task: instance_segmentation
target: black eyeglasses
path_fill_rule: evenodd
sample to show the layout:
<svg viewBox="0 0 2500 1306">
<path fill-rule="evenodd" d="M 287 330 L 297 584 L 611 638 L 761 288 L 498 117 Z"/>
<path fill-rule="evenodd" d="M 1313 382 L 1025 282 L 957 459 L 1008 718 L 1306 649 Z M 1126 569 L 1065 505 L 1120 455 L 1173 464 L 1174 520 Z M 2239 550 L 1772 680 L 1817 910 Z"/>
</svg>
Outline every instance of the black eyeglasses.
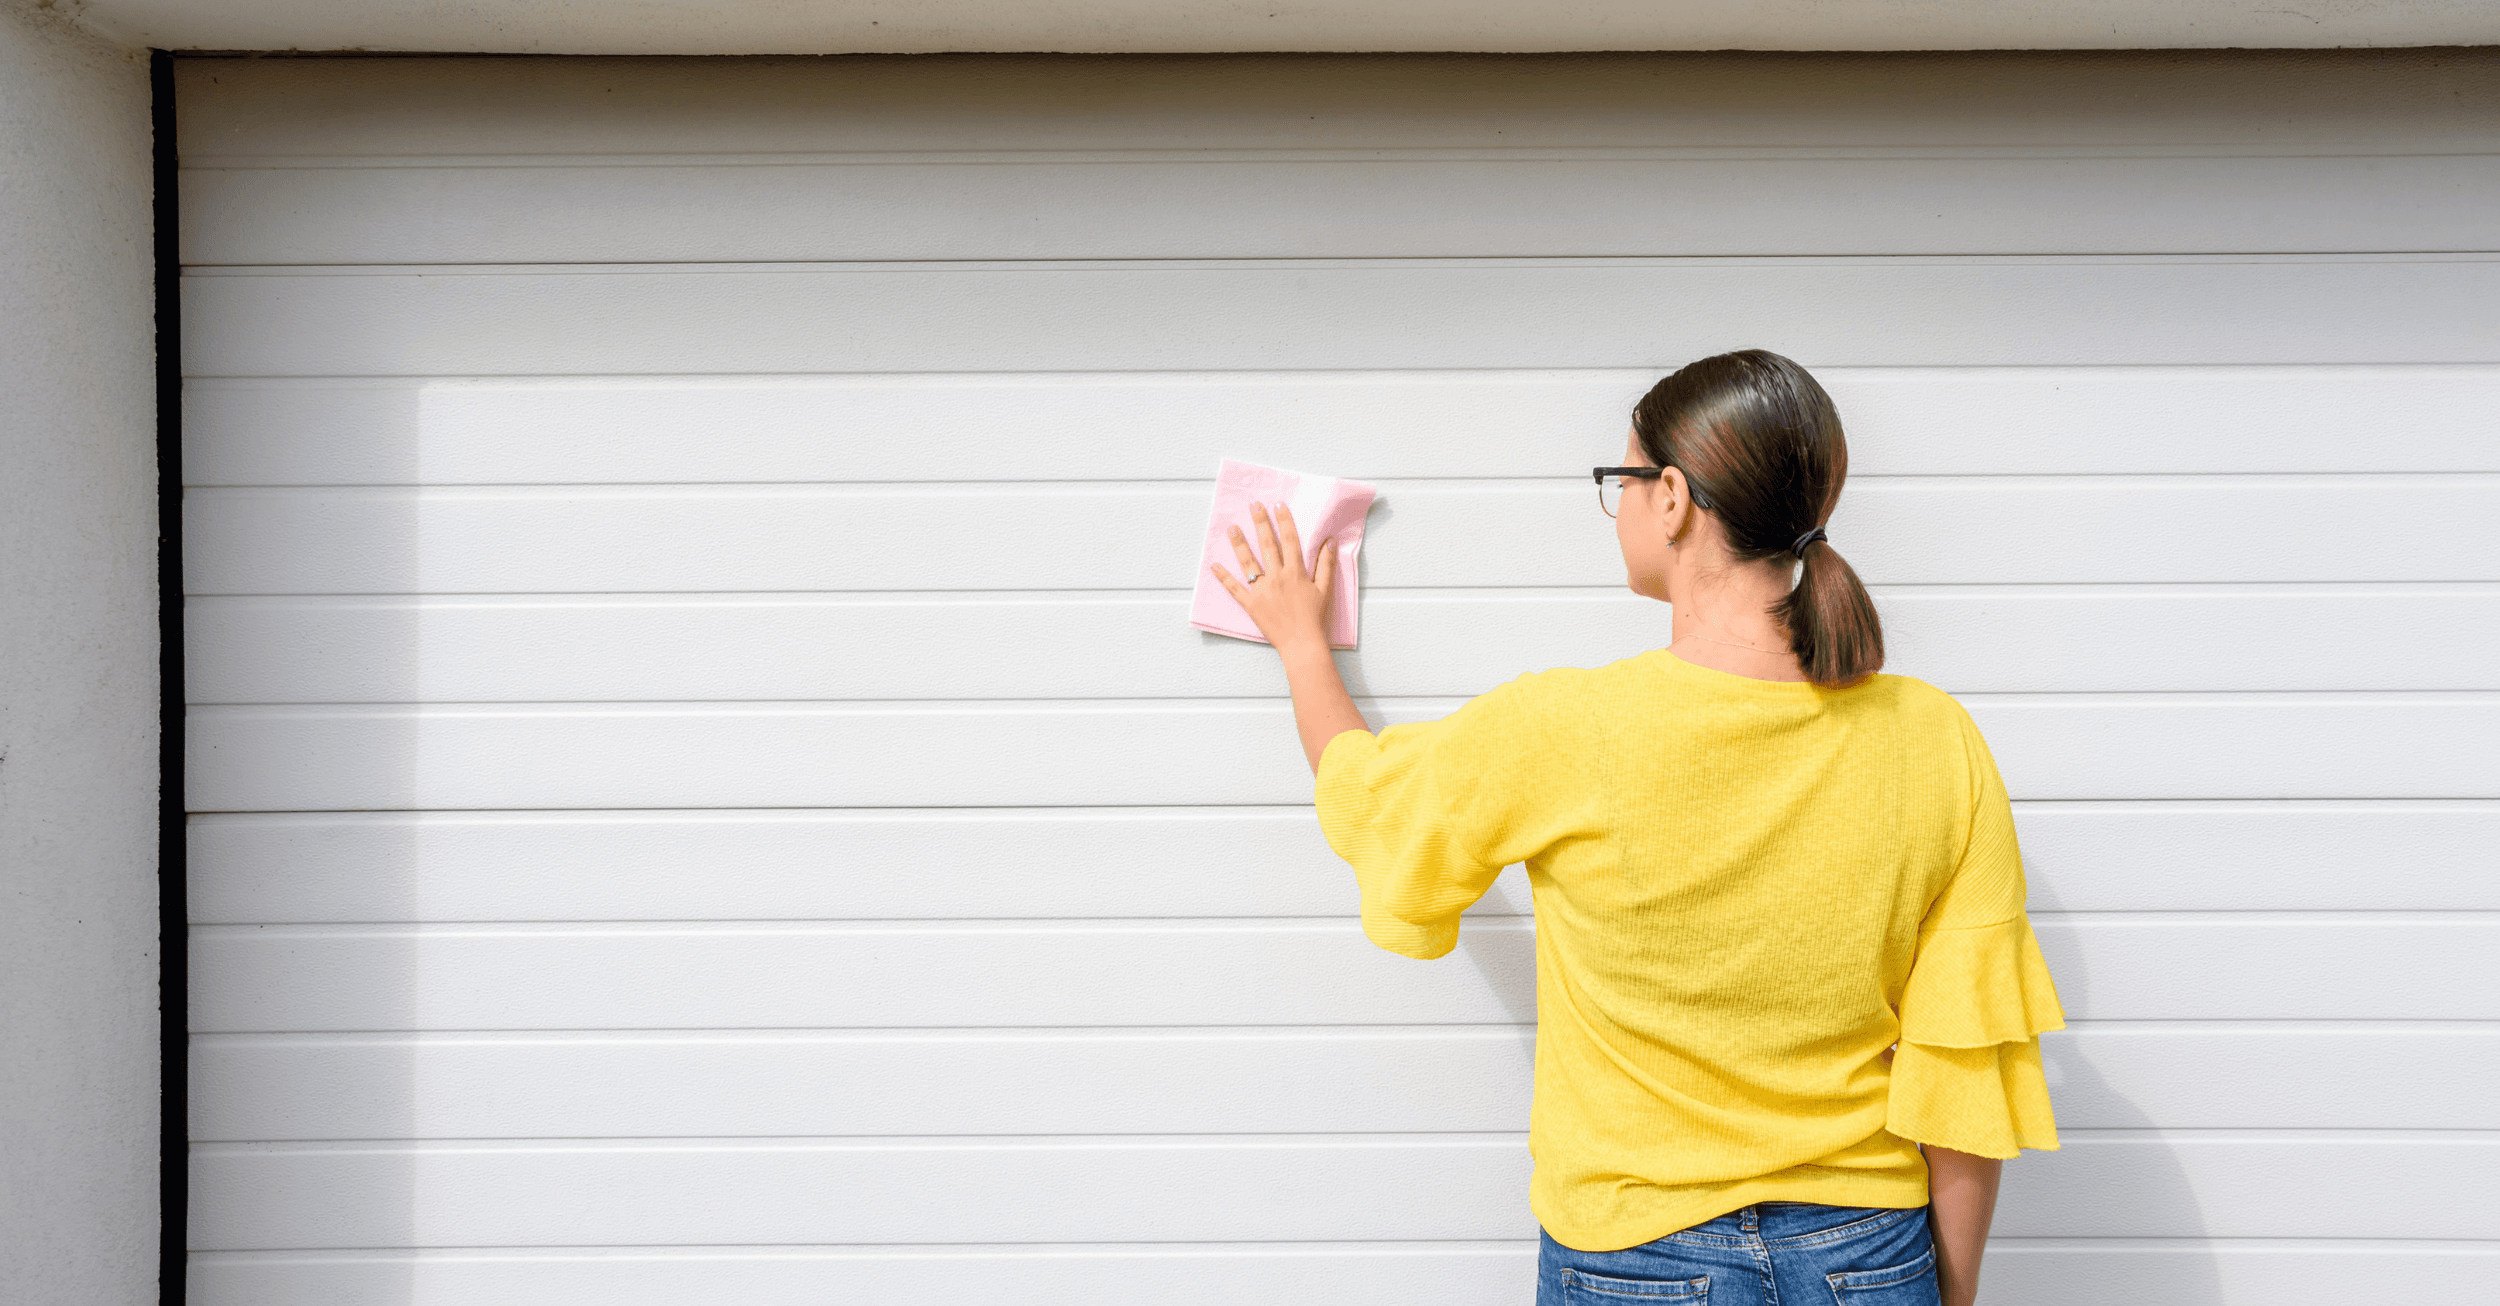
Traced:
<svg viewBox="0 0 2500 1306">
<path fill-rule="evenodd" d="M 1663 475 L 1664 468 L 1651 466 L 1594 467 L 1593 477 L 1597 483 L 1601 507 L 1610 518 L 1615 516 L 1625 478 L 1656 479 Z M 1705 509 L 1715 507 L 1708 496 L 1688 476 L 1687 483 L 1695 506 Z"/>
</svg>

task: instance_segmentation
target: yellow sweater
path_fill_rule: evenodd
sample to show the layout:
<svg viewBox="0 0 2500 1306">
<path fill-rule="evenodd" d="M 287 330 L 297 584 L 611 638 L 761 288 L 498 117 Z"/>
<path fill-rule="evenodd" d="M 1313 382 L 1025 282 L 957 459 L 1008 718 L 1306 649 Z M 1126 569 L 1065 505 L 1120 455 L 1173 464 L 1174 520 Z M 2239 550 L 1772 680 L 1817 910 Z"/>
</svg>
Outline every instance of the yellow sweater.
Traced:
<svg viewBox="0 0 2500 1306">
<path fill-rule="evenodd" d="M 1325 747 L 1316 778 L 1316 810 L 1330 846 L 1356 869 L 1366 934 L 1382 948 L 1423 959 L 1454 948 L 1461 916 L 1506 865 L 1525 861 L 1534 895 L 1539 1020 L 1530 1134 L 1533 1214 L 1560 1243 L 1589 1252 L 1632 1247 L 1761 1200 L 1906 1209 L 1929 1200 L 1921 1141 L 1993 1158 L 2058 1146 L 2035 1035 L 2063 1027 L 2062 1010 L 2024 911 L 2025 887 L 2007 795 L 1980 733 L 1958 702 L 1918 679 L 1883 675 L 1844 690 L 1751 679 L 1696 666 L 1660 648 L 1604 666 L 1526 673 L 1437 720 L 1339 734 Z"/>
</svg>

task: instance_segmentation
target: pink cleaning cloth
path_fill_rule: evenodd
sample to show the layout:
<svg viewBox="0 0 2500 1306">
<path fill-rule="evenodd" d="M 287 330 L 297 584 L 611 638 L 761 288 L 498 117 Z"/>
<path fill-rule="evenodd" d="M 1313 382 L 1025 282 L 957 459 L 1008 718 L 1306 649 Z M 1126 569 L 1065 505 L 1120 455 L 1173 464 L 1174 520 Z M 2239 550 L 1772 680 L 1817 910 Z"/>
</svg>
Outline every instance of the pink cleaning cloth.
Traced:
<svg viewBox="0 0 2500 1306">
<path fill-rule="evenodd" d="M 1354 481 L 1298 473 L 1224 458 L 1220 466 L 1190 613 L 1190 624 L 1200 630 L 1265 643 L 1252 619 L 1210 570 L 1217 563 L 1237 579 L 1245 578 L 1227 528 L 1238 525 L 1256 558 L 1261 548 L 1252 502 L 1266 503 L 1273 519 L 1277 503 L 1288 505 L 1305 550 L 1304 569 L 1313 567 L 1322 542 L 1333 537 L 1337 542 L 1335 580 L 1328 626 L 1332 648 L 1356 648 L 1358 604 L 1357 564 L 1365 519 L 1377 487 Z"/>
</svg>

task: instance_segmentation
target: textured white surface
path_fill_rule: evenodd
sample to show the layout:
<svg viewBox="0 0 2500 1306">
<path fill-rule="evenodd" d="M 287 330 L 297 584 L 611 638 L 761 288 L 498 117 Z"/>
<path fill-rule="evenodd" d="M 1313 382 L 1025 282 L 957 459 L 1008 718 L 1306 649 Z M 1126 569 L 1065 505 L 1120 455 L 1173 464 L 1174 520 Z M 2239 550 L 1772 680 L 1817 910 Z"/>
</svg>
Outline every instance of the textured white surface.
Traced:
<svg viewBox="0 0 2500 1306">
<path fill-rule="evenodd" d="M 2491 363 L 2500 356 L 2500 255 L 2205 255 L 1696 259 L 1463 259 L 750 265 L 468 266 L 205 270 L 186 281 L 186 366 L 201 376 L 381 376 L 1050 370 L 1629 368 L 1773 340 L 1809 366 Z"/>
<path fill-rule="evenodd" d="M 1200 918 L 1352 915 L 1356 891 L 1318 835 L 1310 807 L 1296 806 L 873 809 L 848 811 L 648 811 L 241 814 L 196 817 L 191 832 L 192 910 L 201 923 L 959 919 L 979 913 L 998 918 Z M 2488 849 L 2500 840 L 2500 802 L 2193 802 L 2019 802 L 2032 904 L 2043 911 L 2500 910 L 2500 878 L 2488 875 Z M 1525 915 L 1530 901 L 1521 869 L 1509 869 L 1474 910 L 1481 915 Z"/>
<path fill-rule="evenodd" d="M 2488 235 L 2494 58 L 2440 54 L 890 62 L 199 61 L 184 68 L 191 192 L 191 538 L 198 1293 L 217 1304 L 810 1301 L 929 1292 L 1068 1303 L 1143 1292 L 1250 1302 L 1517 1300 L 1533 922 L 1515 872 L 1478 909 L 1451 959 L 1420 965 L 1362 944 L 1265 651 L 1178 628 L 1217 453 L 1375 480 L 1363 650 L 1341 659 L 1375 721 L 1432 717 L 1526 669 L 1599 663 L 1656 645 L 1666 611 L 1626 594 L 1584 468 L 1616 459 L 1628 404 L 1665 364 L 1744 343 L 1790 351 L 1831 381 L 1858 447 L 1837 534 L 1886 607 L 1897 668 L 1964 696 L 2016 791 L 2038 922 L 2076 1028 L 2047 1040 L 2067 1149 L 2011 1165 L 1990 1290 L 2025 1302 L 2257 1303 L 2344 1274 L 2430 1300 L 2470 1293 L 2500 1256 L 2481 1182 L 2494 1141 L 2500 698 L 2500 543 L 2466 525 L 2500 516 L 2500 257 Z"/>
<path fill-rule="evenodd" d="M 211 1245 L 263 1248 L 393 1245 L 766 1244 L 931 1241 L 1305 1241 L 1362 1226 L 1383 1240 L 1494 1239 L 1534 1235 L 1524 1198 L 1529 1159 L 1522 1135 L 1448 1134 L 1166 1136 L 873 1139 L 201 1144 L 197 1180 L 218 1201 L 195 1207 L 194 1236 Z M 2500 1140 L 2441 1131 L 2122 1131 L 2069 1136 L 2057 1164 L 2009 1173 L 1994 1225 L 2008 1237 L 2482 1237 L 2489 1215 L 2467 1203 L 2408 1203 L 2408 1194 L 2470 1191 L 2500 1158 Z M 406 1193 L 405 1204 L 354 1203 L 341 1196 L 380 1189 Z"/>
<path fill-rule="evenodd" d="M 1423 965 L 1365 946 L 1353 920 L 1081 921 L 197 927 L 192 1026 L 201 1032 L 468 1029 L 946 1028 L 972 1026 L 1388 1024 L 1477 1024 L 1533 1016 L 1531 923 L 1515 917 L 1471 922 L 1456 965 Z M 2485 913 L 2279 913 L 2039 913 L 2035 922 L 2069 1016 L 2078 1020 L 2299 1019 L 2500 1020 L 2500 919 Z M 2316 966 L 2321 951 L 2346 959 L 2350 971 Z"/>
<path fill-rule="evenodd" d="M 360 596 L 199 598 L 189 611 L 191 697 L 195 703 L 436 701 L 509 702 L 939 698 L 978 688 L 980 697 L 1255 696 L 1272 690 L 1272 666 L 1256 657 L 1168 630 L 1178 591 L 862 595 Z M 2379 583 L 2327 585 L 1879 586 L 1890 665 L 1954 692 L 2500 689 L 2500 666 L 2480 654 L 2500 640 L 2500 585 Z M 1664 613 L 1636 595 L 1592 587 L 1573 589 L 1374 588 L 1366 592 L 1365 628 L 1384 634 L 1365 648 L 1357 692 L 1399 697 L 1468 694 L 1534 667 L 1599 665 L 1657 644 Z M 1021 658 L 996 657 L 995 633 L 1012 626 Z M 2378 634 L 2391 627 L 2422 632 L 2391 650 Z M 2126 631 L 2178 630 L 2169 640 L 2124 639 Z M 2251 645 L 2283 650 L 2254 666 L 2243 655 Z M 341 657 L 342 650 L 384 648 L 397 655 Z"/>
<path fill-rule="evenodd" d="M 0 1300 L 130 1306 L 157 1301 L 159 1122 L 157 541 L 149 90 L 146 60 L 111 48 L 24 3 L 0 4 L 0 412 L 0 904 L 0 1230 Z"/>
<path fill-rule="evenodd" d="M 1369 460 L 1344 474 L 1375 478 L 1428 465 L 1439 477 L 1568 477 L 1586 439 L 1613 429 L 1655 376 L 1647 371 L 1186 373 L 505 379 L 198 379 L 185 393 L 186 479 L 191 486 L 869 481 L 925 478 L 932 441 L 995 475 L 1202 480 L 1201 446 L 1239 448 L 1283 466 L 1325 458 Z M 1819 368 L 1816 374 L 1847 414 L 1856 476 L 2500 471 L 2490 414 L 2500 407 L 2500 366 Z"/>
<path fill-rule="evenodd" d="M 835 703 L 217 706 L 194 709 L 188 736 L 196 811 L 361 809 L 1263 804 L 1309 802 L 1311 774 L 1292 742 L 1292 708 L 1281 698 L 902 701 Z M 2479 745 L 2500 731 L 2500 694 L 2093 694 L 1964 695 L 2017 799 L 2481 798 L 2500 790 L 2500 754 Z M 1462 698 L 1357 700 L 1375 724 L 1446 716 Z"/>
<path fill-rule="evenodd" d="M 442 1306 L 674 1306 L 700 1294 L 721 1293 L 749 1306 L 817 1306 L 831 1298 L 894 1299 L 948 1292 L 977 1300 L 1011 1282 L 1031 1300 L 1086 1301 L 1114 1282 L 1128 1294 L 1243 1306 L 1341 1298 L 1400 1306 L 1513 1306 L 1533 1295 L 1534 1241 L 1415 1244 L 1326 1243 L 814 1248 L 803 1249 L 605 1248 L 397 1253 L 214 1253 L 195 1259 L 191 1300 L 214 1306 L 307 1302 Z M 2080 1284 L 2135 1301 L 2179 1300 L 2249 1306 L 2296 1299 L 2322 1279 L 2366 1281 L 2403 1300 L 2471 1301 L 2500 1266 L 2500 1255 L 2484 1243 L 2431 1240 L 1998 1238 L 1986 1259 L 1989 1291 L 2016 1302 L 2063 1301 Z"/>
<path fill-rule="evenodd" d="M 940 591 L 1010 585 L 1021 573 L 1049 589 L 1164 590 L 1190 580 L 1207 516 L 1207 487 L 1186 482 L 920 482 L 853 485 L 201 489 L 188 494 L 186 582 L 199 595 L 600 592 Z M 1898 584 L 2473 582 L 2500 572 L 2500 533 L 2457 531 L 2457 523 L 2500 518 L 2500 473 L 2255 477 L 1853 478 L 1829 528 L 1862 573 Z M 1384 479 L 1364 563 L 1366 584 L 1397 587 L 1619 587 L 1622 564 L 1583 470 L 1580 476 L 1510 481 Z M 2308 547 L 2326 518 L 2348 522 L 2356 543 L 2332 553 Z"/>
<path fill-rule="evenodd" d="M 1980 7 L 1948 0 L 1828 3 L 1811 0 L 1692 0 L 1666 7 L 1634 0 L 1578 0 L 1522 8 L 1483 0 L 1370 0 L 1322 5 L 1158 3 L 1154 0 L 849 0 L 805 4 L 781 0 L 502 1 L 484 6 L 453 0 L 390 0 L 346 6 L 297 0 L 92 0 L 79 10 L 82 21 L 124 43 L 188 49 L 491 51 L 550 54 L 723 54 L 993 50 L 1157 52 L 1200 51 L 1764 49 L 1844 50 L 2255 46 L 2314 47 L 2472 44 L 2500 39 L 2500 23 L 2476 0 L 2315 0 L 2298 10 L 2265 7 L 2265 0 L 2127 0 L 2083 6 L 2047 0 L 2003 0 Z"/>
<path fill-rule="evenodd" d="M 999 1134 L 1511 1130 L 1528 1107 L 1533 1029 L 1518 1024 L 1438 1027 L 737 1032 L 212 1035 L 193 1046 L 196 1136 L 204 1141 L 423 1138 L 857 1136 L 972 1132 Z M 2500 1106 L 2485 1089 L 2500 1066 L 2500 1029 L 2476 1022 L 2312 1022 L 2284 1027 L 2192 1021 L 2093 1021 L 2046 1049 L 2061 1128 L 2500 1128 Z M 1220 1098 L 1200 1090 L 1208 1082 L 1230 1086 Z"/>
</svg>

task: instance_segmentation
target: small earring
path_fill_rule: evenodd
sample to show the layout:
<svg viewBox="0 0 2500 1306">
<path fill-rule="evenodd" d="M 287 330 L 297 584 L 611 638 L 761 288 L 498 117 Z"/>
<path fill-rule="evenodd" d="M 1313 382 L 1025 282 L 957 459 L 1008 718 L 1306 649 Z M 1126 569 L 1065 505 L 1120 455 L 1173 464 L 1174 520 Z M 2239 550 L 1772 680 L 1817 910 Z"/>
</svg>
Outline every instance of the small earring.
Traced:
<svg viewBox="0 0 2500 1306">
<path fill-rule="evenodd" d="M 1676 546 L 1677 542 L 1676 537 L 1671 535 L 1665 538 L 1667 547 L 1672 548 Z"/>
</svg>

